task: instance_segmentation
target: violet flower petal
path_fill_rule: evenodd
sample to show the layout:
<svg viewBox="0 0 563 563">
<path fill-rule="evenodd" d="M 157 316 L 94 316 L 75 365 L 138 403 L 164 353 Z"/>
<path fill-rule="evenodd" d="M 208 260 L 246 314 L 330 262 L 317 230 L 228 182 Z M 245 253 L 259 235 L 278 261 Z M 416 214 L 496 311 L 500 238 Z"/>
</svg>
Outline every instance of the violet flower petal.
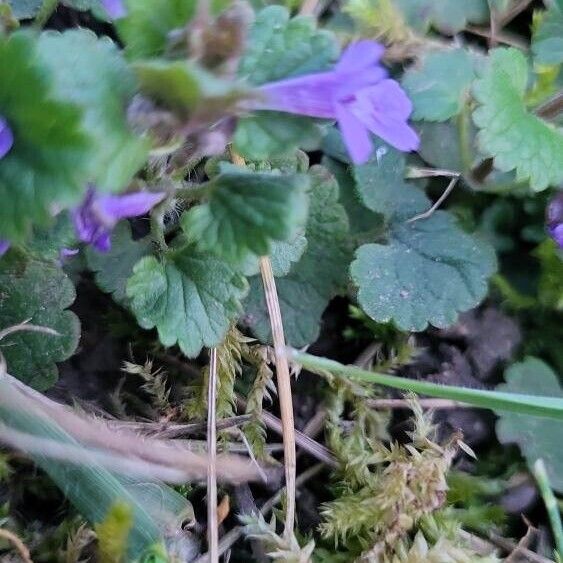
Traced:
<svg viewBox="0 0 563 563">
<path fill-rule="evenodd" d="M 552 239 L 557 243 L 559 247 L 563 249 L 563 223 L 549 229 L 549 232 Z"/>
<path fill-rule="evenodd" d="M 363 164 L 368 160 L 372 150 L 372 143 L 368 131 L 355 115 L 339 105 L 337 108 L 337 115 L 339 127 L 342 134 L 343 140 L 352 160 L 356 164 Z"/>
<path fill-rule="evenodd" d="M 280 111 L 313 117 L 337 120 L 353 162 L 357 164 L 364 163 L 369 157 L 372 146 L 368 131 L 372 132 L 399 150 L 404 151 L 416 150 L 419 145 L 418 134 L 406 123 L 412 111 L 412 103 L 397 82 L 387 78 L 387 72 L 378 63 L 384 51 L 384 47 L 375 41 L 362 40 L 347 47 L 333 71 L 305 75 L 262 85 L 258 90 L 261 98 L 248 101 L 243 109 Z"/>
<path fill-rule="evenodd" d="M 0 116 L 0 160 L 9 152 L 13 145 L 14 140 L 13 133 L 11 129 L 5 119 Z"/>
<path fill-rule="evenodd" d="M 385 50 L 383 45 L 374 41 L 368 40 L 360 40 L 349 45 L 343 52 L 334 69 L 338 72 L 346 72 L 355 73 L 366 69 L 378 63 L 382 56 Z"/>
<path fill-rule="evenodd" d="M 109 195 L 99 195 L 94 189 L 90 188 L 81 204 L 72 211 L 72 218 L 77 236 L 81 241 L 92 245 L 100 252 L 107 252 L 111 247 L 111 231 L 120 219 L 135 217 L 146 214 L 152 207 L 164 199 L 166 194 L 143 192 L 115 196 Z"/>
<path fill-rule="evenodd" d="M 134 217 L 146 214 L 149 210 L 164 199 L 165 195 L 164 193 L 139 192 L 137 193 L 113 196 L 99 196 L 94 204 L 100 213 L 107 217 L 112 221 L 116 222 L 121 219 Z"/>
<path fill-rule="evenodd" d="M 109 17 L 115 20 L 125 17 L 127 14 L 127 10 L 124 4 L 123 0 L 101 0 L 103 6 Z"/>
<path fill-rule="evenodd" d="M 374 86 L 361 90 L 356 94 L 356 98 L 345 106 L 373 133 L 377 135 L 397 149 L 403 151 L 409 151 L 416 150 L 419 145 L 419 138 L 417 134 L 407 123 L 408 117 L 412 111 L 412 103 L 396 81 L 387 79 Z"/>
<path fill-rule="evenodd" d="M 561 248 L 563 248 L 563 191 L 560 191 L 549 203 L 546 210 L 546 219 L 548 230 L 550 235 Z"/>
<path fill-rule="evenodd" d="M 11 245 L 11 243 L 10 242 L 6 240 L 0 239 L 0 257 L 7 252 Z"/>
<path fill-rule="evenodd" d="M 333 71 L 324 73 L 317 73 L 275 82 L 267 84 L 259 88 L 262 98 L 251 102 L 250 109 L 259 109 L 280 111 L 328 119 L 336 119 L 334 100 L 335 94 L 339 85 L 337 76 Z"/>
</svg>

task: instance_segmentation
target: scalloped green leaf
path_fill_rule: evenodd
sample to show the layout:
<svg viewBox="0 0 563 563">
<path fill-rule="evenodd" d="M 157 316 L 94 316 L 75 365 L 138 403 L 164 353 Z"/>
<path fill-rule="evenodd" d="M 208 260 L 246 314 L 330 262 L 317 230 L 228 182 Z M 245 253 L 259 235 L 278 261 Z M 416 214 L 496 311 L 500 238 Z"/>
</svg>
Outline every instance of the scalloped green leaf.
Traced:
<svg viewBox="0 0 563 563">
<path fill-rule="evenodd" d="M 248 83 L 255 86 L 293 76 L 327 70 L 335 60 L 338 54 L 338 47 L 333 35 L 326 31 L 316 29 L 314 19 L 301 16 L 290 18 L 287 8 L 275 5 L 266 7 L 259 12 L 249 34 L 246 50 L 239 65 L 238 75 Z M 313 119 L 275 112 L 257 112 L 254 116 L 240 119 L 234 138 L 234 144 L 238 152 L 247 158 L 255 160 L 264 160 L 273 155 L 291 152 L 297 147 L 312 149 L 320 140 L 319 127 Z"/>
<path fill-rule="evenodd" d="M 126 0 L 127 16 L 116 23 L 119 34 L 125 45 L 125 49 L 128 56 L 133 59 L 146 58 L 159 56 L 165 52 L 170 32 L 185 26 L 194 16 L 197 4 L 196 0 Z"/>
<path fill-rule="evenodd" d="M 273 273 L 275 277 L 286 276 L 290 271 L 293 265 L 300 260 L 307 246 L 307 240 L 303 233 L 300 233 L 292 240 L 282 242 L 274 241 L 271 246 L 271 251 L 269 255 Z M 254 255 L 250 255 L 244 261 L 241 266 L 241 270 L 245 276 L 255 276 L 260 272 L 259 257 Z"/>
<path fill-rule="evenodd" d="M 65 360 L 73 354 L 77 346 L 80 333 L 80 323 L 75 314 L 65 309 L 74 302 L 75 292 L 73 284 L 60 268 L 50 263 L 31 260 L 21 256 L 16 251 L 11 251 L 0 260 L 0 330 L 29 320 L 33 324 L 50 328 L 58 332 L 59 336 L 45 334 L 34 332 L 19 332 L 9 335 L 0 342 L 0 349 L 7 363 L 9 372 L 27 384 L 39 390 L 45 390 L 57 382 L 58 374 L 56 363 Z"/>
<path fill-rule="evenodd" d="M 299 262 L 295 263 L 287 276 L 277 278 L 276 282 L 286 337 L 289 344 L 299 347 L 309 344 L 317 338 L 319 333 L 321 317 L 330 300 L 345 289 L 347 278 L 347 267 L 351 258 L 348 221 L 345 210 L 338 201 L 338 184 L 332 175 L 322 166 L 313 166 L 309 172 L 311 179 L 309 215 L 305 235 L 307 239 L 307 247 Z M 267 342 L 271 341 L 270 324 L 260 276 L 250 278 L 250 292 L 245 304 L 245 314 L 242 320 L 256 335 L 260 340 Z"/>
<path fill-rule="evenodd" d="M 240 301 L 249 289 L 246 280 L 228 264 L 209 254 L 201 254 L 190 244 L 168 252 L 159 259 L 153 256 L 144 257 L 135 266 L 127 284 L 126 293 L 133 311 L 140 326 L 147 329 L 156 328 L 161 342 L 165 347 L 178 344 L 183 353 L 190 357 L 196 357 L 204 346 L 211 347 L 220 344 L 232 322 L 242 310 Z"/>
<path fill-rule="evenodd" d="M 532 38 L 532 51 L 534 55 L 535 62 L 546 65 L 558 65 L 563 63 L 563 6 L 554 3 L 547 11 L 541 12 L 541 19 L 539 23 L 535 28 Z M 535 20 L 536 15 L 534 15 L 534 24 Z"/>
<path fill-rule="evenodd" d="M 499 48 L 490 52 L 489 61 L 481 77 L 474 85 L 473 92 L 480 105 L 473 114 L 474 123 L 480 128 L 477 139 L 480 147 L 485 154 L 494 157 L 494 166 L 505 173 L 515 169 L 517 182 L 529 180 L 533 190 L 540 191 L 551 185 L 557 185 L 563 182 L 563 131 L 527 111 L 524 101 L 524 97 L 528 80 L 528 65 L 525 57 L 519 50 L 512 48 Z"/>
<path fill-rule="evenodd" d="M 52 72 L 55 78 L 55 91 L 59 97 L 80 107 L 83 111 L 83 127 L 93 139 L 95 146 L 90 159 L 90 180 L 95 182 L 98 189 L 116 191 L 126 186 L 145 161 L 147 154 L 147 142 L 134 135 L 128 127 L 125 113 L 127 104 L 135 92 L 135 77 L 114 43 L 109 38 L 98 38 L 93 32 L 83 29 L 75 29 L 61 33 L 48 31 L 40 35 L 38 47 L 42 64 Z"/>
<path fill-rule="evenodd" d="M 78 244 L 76 238 L 75 230 L 69 212 L 61 212 L 53 221 L 49 227 L 35 227 L 32 232 L 32 235 L 25 246 L 34 256 L 44 259 L 56 261 L 60 260 L 62 250 L 74 247 Z"/>
<path fill-rule="evenodd" d="M 13 16 L 19 20 L 32 18 L 36 15 L 40 8 L 44 0 L 8 0 L 8 4 L 11 8 Z"/>
<path fill-rule="evenodd" d="M 471 84 L 475 76 L 475 70 L 476 58 L 474 54 L 463 48 L 432 52 L 423 58 L 420 67 L 411 68 L 405 73 L 401 82 L 413 104 L 413 111 L 412 118 L 416 120 L 437 121 L 444 121 L 458 114 L 461 110 L 469 94 Z"/>
<path fill-rule="evenodd" d="M 252 85 L 259 85 L 294 76 L 325 70 L 334 62 L 338 54 L 337 44 L 331 33 L 316 29 L 314 18 L 299 16 L 291 18 L 287 9 L 278 5 L 266 7 L 259 12 L 249 34 L 247 47 L 239 66 L 238 75 Z"/>
<path fill-rule="evenodd" d="M 36 39 L 30 33 L 19 31 L 7 37 L 0 37 L 0 74 L 2 81 L 0 92 L 0 111 L 13 131 L 15 140 L 12 149 L 0 162 L 0 237 L 14 242 L 23 240 L 29 232 L 32 224 L 46 224 L 50 221 L 52 207 L 68 205 L 77 201 L 85 190 L 88 177 L 90 150 L 88 138 L 81 128 L 81 114 L 78 108 L 64 103 L 54 97 L 51 87 L 51 78 L 47 70 L 39 64 Z"/>
<path fill-rule="evenodd" d="M 193 207 L 182 215 L 181 225 L 189 240 L 194 241 L 199 250 L 211 252 L 233 262 L 242 260 L 249 253 L 258 256 L 270 254 L 272 241 L 288 241 L 295 237 L 306 221 L 308 201 L 306 192 L 308 184 L 308 176 L 300 174 L 283 175 L 276 173 L 258 173 L 228 164 L 223 164 L 219 175 L 212 179 L 207 185 L 209 193 L 207 202 Z"/>
<path fill-rule="evenodd" d="M 407 219 L 429 207 L 429 201 L 418 189 L 405 185 L 403 189 L 402 202 L 393 218 L 390 228 L 387 244 L 367 244 L 360 247 L 351 266 L 351 276 L 358 289 L 358 301 L 365 313 L 378 322 L 393 321 L 399 329 L 413 331 L 423 331 L 429 324 L 441 328 L 454 324 L 458 314 L 477 305 L 487 295 L 488 279 L 496 269 L 496 259 L 493 249 L 486 243 L 462 231 L 447 212 L 437 211 L 429 218 L 407 223 Z"/>
<path fill-rule="evenodd" d="M 441 31 L 452 34 L 459 32 L 469 23 L 485 23 L 489 21 L 489 9 L 487 0 L 397 0 L 397 5 L 404 15 L 409 25 L 420 31 L 426 31 L 431 24 Z"/>
<path fill-rule="evenodd" d="M 369 160 L 363 165 L 353 166 L 339 131 L 333 127 L 323 141 L 323 147 L 326 153 L 335 158 L 350 165 L 349 171 L 355 181 L 347 182 L 346 191 L 355 190 L 360 200 L 367 209 L 362 214 L 365 221 L 369 220 L 369 210 L 380 214 L 387 218 L 391 217 L 396 211 L 396 206 L 403 206 L 402 197 L 406 185 L 404 179 L 406 164 L 405 154 L 392 147 L 376 136 L 372 136 L 373 151 Z M 357 207 L 350 194 L 341 194 L 341 200 L 345 200 L 350 204 L 346 207 Z M 356 208 L 355 212 L 358 216 L 361 212 Z M 346 181 L 343 175 L 341 180 Z M 358 225 L 352 225 L 353 229 Z"/>
<path fill-rule="evenodd" d="M 503 411 L 499 411 L 496 430 L 499 440 L 504 443 L 518 443 L 531 469 L 537 459 L 542 458 L 546 465 L 551 484 L 555 490 L 563 493 L 563 450 L 561 446 L 561 432 L 563 428 L 563 423 L 543 418 Z M 533 395 L 546 396 L 563 399 L 563 390 L 559 382 L 557 374 L 546 364 L 538 358 L 527 357 L 524 361 L 513 365 L 505 372 L 505 382 L 496 387 L 496 391 Z"/>
<path fill-rule="evenodd" d="M 116 302 L 123 304 L 127 302 L 126 289 L 127 281 L 132 274 L 135 264 L 143 257 L 151 253 L 153 245 L 150 237 L 145 237 L 138 240 L 133 240 L 129 222 L 123 221 L 116 226 L 111 236 L 111 249 L 106 253 L 100 253 L 90 246 L 86 250 L 86 258 L 89 269 L 95 272 L 95 281 L 102 291 L 110 293 Z"/>
<path fill-rule="evenodd" d="M 345 209 L 350 223 L 350 234 L 356 237 L 360 240 L 366 240 L 366 236 L 372 238 L 380 235 L 384 227 L 384 217 L 380 214 L 374 212 L 369 209 L 362 203 L 356 187 L 356 182 L 352 176 L 350 168 L 337 160 L 325 156 L 322 160 L 322 165 L 326 167 L 335 177 L 339 186 L 339 200 Z"/>
<path fill-rule="evenodd" d="M 20 20 L 34 18 L 38 13 L 43 4 L 43 0 L 8 0 L 8 3 L 11 7 L 14 17 Z M 108 18 L 104 8 L 103 8 L 101 0 L 61 0 L 61 3 L 78 11 L 92 11 L 97 18 L 104 20 L 108 20 Z"/>
<path fill-rule="evenodd" d="M 268 159 L 273 156 L 290 155 L 299 147 L 305 150 L 314 150 L 319 146 L 322 136 L 322 126 L 309 118 L 277 112 L 259 112 L 254 115 L 240 119 L 233 138 L 233 143 L 237 151 L 247 159 L 259 161 Z"/>
</svg>

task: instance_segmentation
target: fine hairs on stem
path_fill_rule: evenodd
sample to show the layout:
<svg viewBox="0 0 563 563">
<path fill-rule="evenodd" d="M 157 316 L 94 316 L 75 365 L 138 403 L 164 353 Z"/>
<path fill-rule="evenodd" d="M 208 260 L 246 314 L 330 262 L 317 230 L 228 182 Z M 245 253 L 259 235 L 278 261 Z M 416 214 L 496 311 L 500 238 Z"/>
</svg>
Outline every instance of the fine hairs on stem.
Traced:
<svg viewBox="0 0 563 563">
<path fill-rule="evenodd" d="M 293 533 L 295 518 L 296 475 L 296 456 L 295 435 L 290 374 L 288 362 L 285 350 L 285 338 L 279 303 L 275 281 L 270 260 L 266 255 L 260 258 L 260 270 L 262 278 L 274 345 L 274 351 L 276 366 L 278 393 L 283 431 L 284 461 L 287 495 L 285 517 L 285 537 L 290 538 Z M 245 160 L 231 148 L 231 157 L 234 164 L 238 166 L 245 166 Z"/>
</svg>

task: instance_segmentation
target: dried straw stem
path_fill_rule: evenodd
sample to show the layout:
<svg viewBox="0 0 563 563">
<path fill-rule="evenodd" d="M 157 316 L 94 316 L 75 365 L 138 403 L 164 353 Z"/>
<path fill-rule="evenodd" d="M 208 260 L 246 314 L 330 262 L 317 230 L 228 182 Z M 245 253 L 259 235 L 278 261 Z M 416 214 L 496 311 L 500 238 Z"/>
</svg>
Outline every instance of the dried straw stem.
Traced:
<svg viewBox="0 0 563 563">
<path fill-rule="evenodd" d="M 23 542 L 17 535 L 10 531 L 5 529 L 0 529 L 0 537 L 6 540 L 12 544 L 14 548 L 18 553 L 23 562 L 24 563 L 33 563 L 28 549 Z"/>
<path fill-rule="evenodd" d="M 207 485 L 207 531 L 209 556 L 211 563 L 218 563 L 218 530 L 217 507 L 217 471 L 216 460 L 217 456 L 216 439 L 216 398 L 217 376 L 217 348 L 211 348 L 210 353 L 210 360 L 208 384 L 208 407 L 207 430 L 207 446 L 208 462 Z"/>
<path fill-rule="evenodd" d="M 284 461 L 287 495 L 285 517 L 285 536 L 291 538 L 293 533 L 295 518 L 296 472 L 296 448 L 290 373 L 287 358 L 285 352 L 285 339 L 280 307 L 274 276 L 269 258 L 265 256 L 260 258 L 260 267 L 273 338 L 276 367 L 278 394 L 280 406 L 280 412 L 283 429 Z M 245 166 L 245 160 L 231 148 L 231 157 L 234 164 L 240 166 Z"/>
</svg>

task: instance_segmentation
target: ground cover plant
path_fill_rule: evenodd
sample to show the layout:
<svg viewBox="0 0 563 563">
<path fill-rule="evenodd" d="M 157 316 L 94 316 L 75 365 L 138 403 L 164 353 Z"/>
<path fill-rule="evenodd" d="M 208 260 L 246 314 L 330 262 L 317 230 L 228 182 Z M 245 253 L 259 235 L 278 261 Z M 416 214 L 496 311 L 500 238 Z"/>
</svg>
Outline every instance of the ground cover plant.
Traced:
<svg viewBox="0 0 563 563">
<path fill-rule="evenodd" d="M 144 563 L 204 561 L 381 562 L 563 561 L 563 387 L 563 322 L 563 3 L 559 0 L 317 0 L 279 3 L 253 0 L 0 0 L 0 557 L 1 561 Z"/>
</svg>

